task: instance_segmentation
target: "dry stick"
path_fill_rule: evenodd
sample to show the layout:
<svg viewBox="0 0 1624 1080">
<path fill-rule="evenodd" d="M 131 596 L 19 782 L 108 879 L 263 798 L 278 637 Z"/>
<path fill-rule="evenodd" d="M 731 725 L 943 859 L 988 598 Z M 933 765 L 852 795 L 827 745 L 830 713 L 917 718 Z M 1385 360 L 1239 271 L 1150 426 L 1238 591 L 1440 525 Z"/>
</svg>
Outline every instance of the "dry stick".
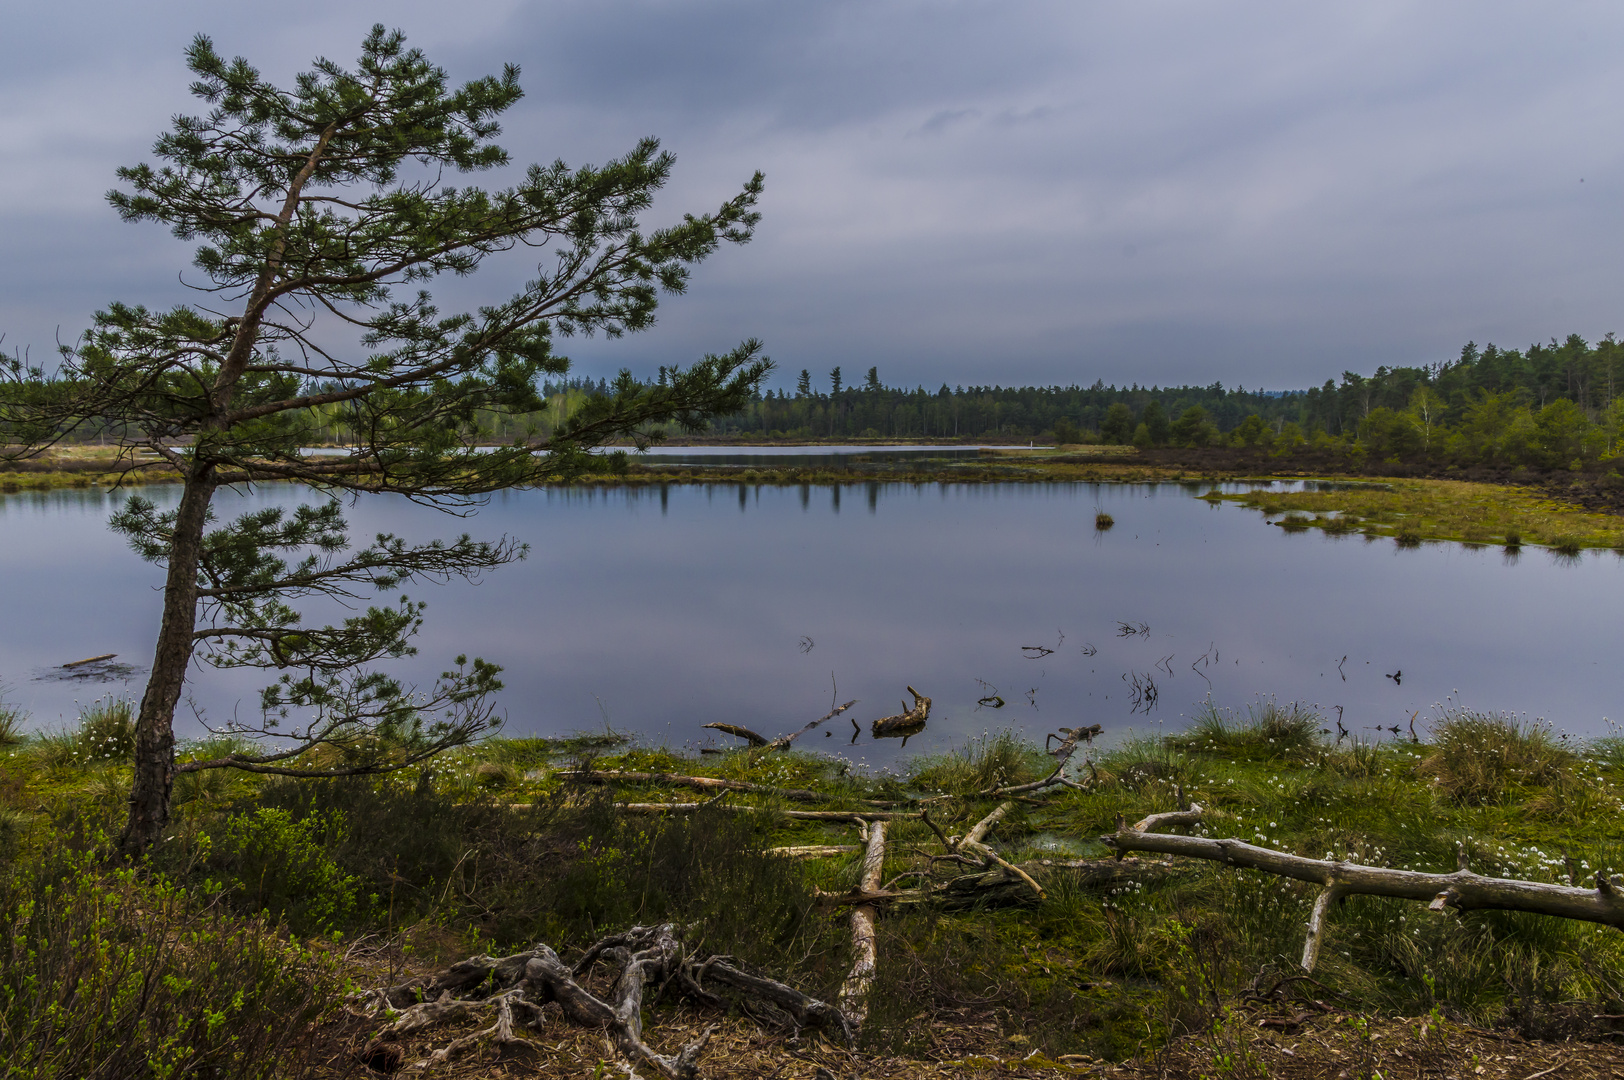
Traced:
<svg viewBox="0 0 1624 1080">
<path fill-rule="evenodd" d="M 650 783 L 671 786 L 680 786 L 713 791 L 729 791 L 776 796 L 799 802 L 835 801 L 839 796 L 803 789 L 786 789 L 746 782 L 707 777 L 665 773 L 580 770 L 558 772 L 560 778 L 579 782 L 600 784 L 613 783 Z"/>
<path fill-rule="evenodd" d="M 802 735 L 816 728 L 825 722 L 841 714 L 859 702 L 854 699 L 836 707 L 818 719 L 810 722 L 799 730 L 791 734 L 781 736 L 765 744 L 765 751 L 779 751 L 787 749 L 794 741 Z"/>
<path fill-rule="evenodd" d="M 851 916 L 854 963 L 839 995 L 841 1010 L 849 1019 L 854 1030 L 860 1028 L 867 1015 L 867 996 L 873 981 L 876 965 L 875 925 L 876 909 L 870 902 L 853 906 Z M 884 821 L 876 821 L 868 826 L 867 848 L 864 859 L 859 887 L 861 891 L 868 893 L 878 892 L 881 886 L 886 828 Z"/>
<path fill-rule="evenodd" d="M 1382 868 L 1340 861 L 1310 859 L 1248 844 L 1239 840 L 1160 835 L 1134 827 L 1100 838 L 1114 852 L 1144 851 L 1206 860 L 1321 885 L 1326 891 L 1316 903 L 1320 926 L 1310 925 L 1311 943 L 1303 955 L 1305 969 L 1315 961 L 1323 934 L 1324 909 L 1339 895 L 1374 895 L 1428 902 L 1430 910 L 1515 910 L 1603 924 L 1624 929 L 1624 898 L 1606 875 L 1597 873 L 1595 889 L 1481 876 L 1463 867 L 1452 873 L 1440 874 Z M 1176 815 L 1153 815 L 1145 820 L 1155 827 Z"/>
</svg>

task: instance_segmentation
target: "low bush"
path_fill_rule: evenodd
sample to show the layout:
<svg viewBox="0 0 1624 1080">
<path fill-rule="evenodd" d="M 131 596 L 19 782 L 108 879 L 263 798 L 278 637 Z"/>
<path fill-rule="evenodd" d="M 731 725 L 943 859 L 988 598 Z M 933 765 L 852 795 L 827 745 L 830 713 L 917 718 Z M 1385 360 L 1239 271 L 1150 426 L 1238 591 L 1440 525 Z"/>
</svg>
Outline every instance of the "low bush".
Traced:
<svg viewBox="0 0 1624 1080">
<path fill-rule="evenodd" d="M 340 989 L 334 967 L 320 954 L 284 940 L 264 920 L 237 920 L 159 880 L 142 880 L 135 872 L 103 870 L 94 856 L 49 843 L 37 857 L 0 883 L 0 1056 L 10 1077 L 38 1080 L 121 1080 L 168 1077 L 231 1080 L 296 1075 L 311 1027 Z"/>
</svg>

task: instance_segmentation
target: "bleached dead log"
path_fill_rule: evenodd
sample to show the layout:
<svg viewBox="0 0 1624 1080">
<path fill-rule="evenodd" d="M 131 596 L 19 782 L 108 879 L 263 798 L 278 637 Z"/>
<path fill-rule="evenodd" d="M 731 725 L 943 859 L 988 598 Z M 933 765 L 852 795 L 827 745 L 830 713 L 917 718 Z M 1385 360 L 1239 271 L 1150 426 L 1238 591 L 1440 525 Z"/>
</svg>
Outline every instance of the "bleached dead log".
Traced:
<svg viewBox="0 0 1624 1080">
<path fill-rule="evenodd" d="M 792 819 L 837 822 L 881 821 L 917 818 L 920 814 L 913 812 L 872 810 L 836 811 L 805 811 L 705 802 L 681 803 L 615 803 L 616 809 L 633 814 L 689 813 L 708 806 L 719 811 L 743 813 L 777 813 Z M 518 804 L 517 808 L 526 808 L 525 804 Z"/>
<path fill-rule="evenodd" d="M 853 941 L 853 965 L 841 989 L 839 998 L 841 1011 L 848 1018 L 854 1030 L 860 1028 L 867 1016 L 867 997 L 873 981 L 876 965 L 875 922 L 877 911 L 872 903 L 862 903 L 852 907 L 850 919 Z M 885 845 L 886 822 L 876 821 L 868 825 L 867 845 L 859 883 L 860 890 L 869 893 L 877 892 L 881 887 Z"/>
<path fill-rule="evenodd" d="M 1100 839 L 1117 854 L 1139 851 L 1212 861 L 1322 886 L 1311 916 L 1302 964 L 1309 971 L 1315 964 L 1325 932 L 1325 921 L 1332 902 L 1346 895 L 1372 895 L 1427 902 L 1431 911 L 1514 910 L 1602 924 L 1624 929 L 1624 897 L 1605 875 L 1597 874 L 1595 889 L 1477 875 L 1464 866 L 1452 873 L 1431 873 L 1383 868 L 1342 861 L 1312 859 L 1252 845 L 1239 840 L 1157 834 L 1148 830 L 1176 822 L 1187 824 L 1198 809 L 1182 814 L 1153 815 L 1133 828 L 1123 828 Z"/>
<path fill-rule="evenodd" d="M 655 772 L 647 772 L 584 770 L 569 770 L 556 773 L 559 778 L 580 783 L 602 784 L 617 783 L 645 783 L 712 791 L 728 791 L 772 796 L 798 802 L 817 802 L 834 800 L 840 796 L 804 789 L 789 789 L 719 778 Z"/>
<path fill-rule="evenodd" d="M 906 686 L 907 691 L 914 697 L 914 704 L 912 708 L 903 713 L 880 718 L 873 721 L 871 730 L 873 737 L 905 737 L 916 733 L 924 728 L 928 719 L 931 703 L 931 699 L 922 695 L 911 686 Z"/>
<path fill-rule="evenodd" d="M 820 858 L 850 854 L 863 849 L 861 845 L 804 845 L 767 848 L 765 854 L 789 858 Z"/>
</svg>

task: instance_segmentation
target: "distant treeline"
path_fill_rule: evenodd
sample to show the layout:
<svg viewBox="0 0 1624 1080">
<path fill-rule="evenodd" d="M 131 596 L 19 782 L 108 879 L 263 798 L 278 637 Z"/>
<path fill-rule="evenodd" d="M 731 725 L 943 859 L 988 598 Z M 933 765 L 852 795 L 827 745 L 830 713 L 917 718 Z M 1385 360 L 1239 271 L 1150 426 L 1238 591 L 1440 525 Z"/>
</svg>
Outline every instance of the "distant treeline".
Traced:
<svg viewBox="0 0 1624 1080">
<path fill-rule="evenodd" d="M 936 391 L 886 386 L 873 366 L 857 384 L 848 384 L 840 366 L 817 378 L 802 369 L 794 392 L 768 390 L 738 414 L 713 421 L 711 435 L 740 441 L 883 439 L 933 439 L 992 442 L 1114 443 L 1142 446 L 1251 446 L 1286 455 L 1300 448 L 1392 462 L 1422 460 L 1507 467 L 1566 468 L 1616 454 L 1624 424 L 1624 347 L 1611 334 L 1593 345 L 1577 335 L 1518 351 L 1468 343 L 1454 361 L 1419 367 L 1379 367 L 1369 376 L 1349 372 L 1314 389 L 1279 392 L 1210 386 L 1062 386 L 1026 387 L 941 385 Z M 576 378 L 543 385 L 547 408 L 523 416 L 481 414 L 473 420 L 479 436 L 497 442 L 545 437 L 590 396 L 609 392 L 608 381 Z M 342 417 L 336 407 L 321 431 L 332 442 L 344 441 Z M 101 433 L 85 428 L 76 437 L 93 442 Z"/>
</svg>

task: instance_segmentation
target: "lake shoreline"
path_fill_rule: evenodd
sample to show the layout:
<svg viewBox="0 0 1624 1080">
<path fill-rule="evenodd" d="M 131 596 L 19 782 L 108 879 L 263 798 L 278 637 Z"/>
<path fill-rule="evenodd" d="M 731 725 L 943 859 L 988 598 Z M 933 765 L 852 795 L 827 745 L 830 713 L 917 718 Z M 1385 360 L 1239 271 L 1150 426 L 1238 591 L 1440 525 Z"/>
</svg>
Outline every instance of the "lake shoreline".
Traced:
<svg viewBox="0 0 1624 1080">
<path fill-rule="evenodd" d="M 1178 484 L 1187 485 L 1252 484 L 1264 488 L 1280 481 L 1333 481 L 1338 487 L 1320 492 L 1227 494 L 1220 497 L 1263 511 L 1272 524 L 1336 534 L 1352 532 L 1410 543 L 1438 541 L 1517 548 L 1544 547 L 1568 555 L 1584 549 L 1624 550 L 1624 504 L 1609 475 L 1531 473 L 1526 470 L 1429 470 L 1399 465 L 1354 470 L 1347 461 L 1286 461 L 1244 448 L 1135 450 L 1131 447 L 985 448 L 975 459 L 931 463 L 848 455 L 828 465 L 665 463 L 634 457 L 624 471 L 592 474 L 548 487 L 606 489 L 670 486 L 823 487 L 880 484 Z M 180 474 L 152 459 L 123 471 L 112 469 L 114 450 L 95 447 L 70 447 L 31 462 L 15 462 L 0 474 L 0 494 L 178 483 Z M 828 444 L 738 444 L 699 441 L 667 445 L 724 446 L 746 457 L 751 448 Z M 953 443 L 850 442 L 841 444 L 882 449 L 912 446 L 965 446 Z"/>
</svg>

